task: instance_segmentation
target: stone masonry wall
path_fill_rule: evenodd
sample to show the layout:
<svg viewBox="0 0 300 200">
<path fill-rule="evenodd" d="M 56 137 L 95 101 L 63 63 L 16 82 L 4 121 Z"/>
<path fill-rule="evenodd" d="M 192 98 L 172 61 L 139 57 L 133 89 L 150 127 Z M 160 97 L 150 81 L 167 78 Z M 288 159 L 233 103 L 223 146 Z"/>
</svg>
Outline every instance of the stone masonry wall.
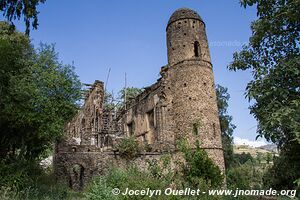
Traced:
<svg viewBox="0 0 300 200">
<path fill-rule="evenodd" d="M 90 88 L 85 95 L 85 100 L 84 104 L 82 108 L 73 119 L 72 121 L 67 124 L 66 129 L 65 139 L 71 144 L 80 144 L 85 145 L 96 144 L 96 140 L 95 135 L 102 129 L 103 107 L 103 101 L 104 95 L 103 82 L 96 80 L 94 84 L 92 84 Z"/>
<path fill-rule="evenodd" d="M 167 26 L 168 65 L 161 68 L 161 78 L 154 84 L 147 88 L 132 101 L 127 103 L 125 108 L 120 112 L 105 111 L 103 107 L 104 97 L 103 81 L 96 81 L 92 85 L 85 98 L 85 103 L 74 119 L 66 125 L 66 137 L 56 144 L 54 160 L 54 169 L 59 180 L 68 182 L 69 186 L 75 190 L 81 190 L 94 176 L 104 174 L 112 164 L 120 166 L 125 166 L 133 163 L 142 169 L 147 169 L 147 160 L 159 159 L 166 154 L 171 154 L 172 169 L 175 169 L 175 162 L 182 159 L 176 148 L 177 141 L 185 138 L 192 147 L 198 141 L 203 149 L 205 149 L 209 156 L 219 167 L 224 174 L 225 169 L 217 104 L 213 73 L 204 22 L 195 11 L 188 9 L 179 9 L 171 16 Z M 149 149 L 145 150 L 138 158 L 129 161 L 120 157 L 115 147 L 120 138 L 134 136 L 142 145 L 149 145 Z"/>
<path fill-rule="evenodd" d="M 215 87 L 214 82 L 212 67 L 205 28 L 205 24 L 197 13 L 189 9 L 179 9 L 174 12 L 169 21 L 167 28 L 167 36 L 168 58 L 169 64 L 162 77 L 165 87 L 164 94 L 165 92 L 167 101 L 169 118 L 173 121 L 173 125 L 167 133 L 174 136 L 176 141 L 181 138 L 187 139 L 190 144 L 194 145 L 196 141 L 199 141 L 202 148 L 206 149 L 209 154 L 211 159 L 218 165 L 223 172 L 225 170 L 220 128 Z"/>
</svg>

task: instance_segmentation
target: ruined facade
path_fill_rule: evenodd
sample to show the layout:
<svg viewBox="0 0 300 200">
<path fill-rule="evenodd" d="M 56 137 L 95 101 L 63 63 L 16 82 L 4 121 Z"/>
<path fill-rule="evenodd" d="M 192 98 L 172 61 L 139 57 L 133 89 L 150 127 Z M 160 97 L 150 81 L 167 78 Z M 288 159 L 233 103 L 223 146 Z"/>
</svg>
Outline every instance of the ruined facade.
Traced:
<svg viewBox="0 0 300 200">
<path fill-rule="evenodd" d="M 147 88 L 133 100 L 127 103 L 125 109 L 119 113 L 103 110 L 104 97 L 103 82 L 97 81 L 92 85 L 85 99 L 85 103 L 82 109 L 67 126 L 65 139 L 56 145 L 56 152 L 54 160 L 55 169 L 59 177 L 69 181 L 70 186 L 79 190 L 93 175 L 102 174 L 109 166 L 109 162 L 125 164 L 113 149 L 119 138 L 134 136 L 139 143 L 149 145 L 149 150 L 136 160 L 137 164 L 143 166 L 143 158 L 155 158 L 167 151 L 177 157 L 176 142 L 183 137 L 193 146 L 198 140 L 201 147 L 206 150 L 209 156 L 224 173 L 224 161 L 214 82 L 212 67 L 205 28 L 205 24 L 201 18 L 195 11 L 186 8 L 175 11 L 171 16 L 166 28 L 167 36 L 168 64 L 160 69 L 161 78 L 155 83 Z"/>
</svg>

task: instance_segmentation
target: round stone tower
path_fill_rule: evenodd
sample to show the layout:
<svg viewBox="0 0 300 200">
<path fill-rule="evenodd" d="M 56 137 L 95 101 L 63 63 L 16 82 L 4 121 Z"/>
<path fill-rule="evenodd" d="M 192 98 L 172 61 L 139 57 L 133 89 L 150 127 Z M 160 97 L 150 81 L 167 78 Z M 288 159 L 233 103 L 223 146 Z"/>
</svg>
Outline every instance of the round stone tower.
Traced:
<svg viewBox="0 0 300 200">
<path fill-rule="evenodd" d="M 206 150 L 209 156 L 220 168 L 224 172 L 225 169 L 218 112 L 213 74 L 207 38 L 205 28 L 205 24 L 199 15 L 194 10 L 183 8 L 175 11 L 170 18 L 166 30 L 167 34 L 168 66 L 164 76 L 167 100 L 169 102 L 167 107 L 171 116 L 170 121 L 172 120 L 172 125 L 168 130 L 174 134 L 175 143 L 180 138 L 186 138 L 191 145 L 194 145 L 197 140 L 202 148 Z"/>
<path fill-rule="evenodd" d="M 186 8 L 182 8 L 175 11 L 170 18 L 167 27 L 167 39 L 168 59 L 169 65 L 173 65 L 179 62 L 187 60 L 194 59 L 205 61 L 210 63 L 210 57 L 208 45 L 205 28 L 205 24 L 199 15 L 195 11 Z"/>
</svg>

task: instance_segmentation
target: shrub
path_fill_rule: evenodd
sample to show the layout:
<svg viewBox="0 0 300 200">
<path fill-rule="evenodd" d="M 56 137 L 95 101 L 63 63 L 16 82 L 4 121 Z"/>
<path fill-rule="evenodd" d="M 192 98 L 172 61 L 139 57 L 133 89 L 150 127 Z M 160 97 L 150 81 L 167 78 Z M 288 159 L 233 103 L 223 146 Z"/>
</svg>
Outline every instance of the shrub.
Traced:
<svg viewBox="0 0 300 200">
<path fill-rule="evenodd" d="M 40 166 L 37 161 L 27 161 L 20 159 L 19 160 L 9 161 L 2 161 L 0 164 L 0 171 L 1 175 L 0 184 L 0 199 L 14 199 L 19 200 L 28 199 L 32 200 L 49 199 L 66 199 L 76 197 L 80 197 L 80 194 L 71 192 L 67 185 L 57 184 L 56 179 L 53 173 L 52 169 L 44 170 Z"/>
<path fill-rule="evenodd" d="M 249 161 L 253 162 L 254 160 L 254 158 L 252 157 L 250 153 L 246 153 L 244 152 L 241 154 L 234 154 L 234 158 L 237 163 L 237 164 L 241 164 L 241 165 L 247 162 L 248 161 Z"/>
<path fill-rule="evenodd" d="M 250 187 L 251 178 L 252 174 L 251 171 L 251 167 L 248 165 L 241 165 L 241 166 L 229 169 L 227 172 L 227 183 L 228 187 L 233 189 L 237 188 L 242 189 L 249 189 Z"/>
<path fill-rule="evenodd" d="M 144 199 L 154 199 L 144 196 L 145 197 L 139 196 L 128 196 L 124 195 L 112 196 L 112 188 L 118 188 L 123 193 L 127 188 L 129 189 L 140 190 L 149 188 L 153 190 L 156 189 L 164 189 L 170 184 L 162 179 L 155 178 L 147 172 L 141 171 L 135 166 L 132 165 L 124 169 L 113 167 L 109 170 L 107 175 L 96 178 L 92 183 L 87 189 L 85 193 L 85 197 L 92 200 L 101 199 L 128 199 L 132 200 L 137 199 L 135 200 Z M 156 196 L 155 199 L 167 199 L 165 198 Z M 96 198 L 98 194 L 99 198 Z"/>
<path fill-rule="evenodd" d="M 181 151 L 183 154 L 185 160 L 185 164 L 183 166 L 183 173 L 186 178 L 187 181 L 194 187 L 198 187 L 201 181 L 205 181 L 205 184 L 209 187 L 217 187 L 222 185 L 223 183 L 223 177 L 220 170 L 207 155 L 206 151 L 200 148 L 199 142 L 195 143 L 196 148 L 192 148 L 187 145 L 186 141 L 182 140 L 180 141 L 179 147 Z"/>
<path fill-rule="evenodd" d="M 113 187 L 108 186 L 106 182 L 107 182 L 105 178 L 100 176 L 100 177 L 95 178 L 92 182 L 88 187 L 88 192 L 85 192 L 84 195 L 88 200 L 114 200 L 118 199 L 117 196 L 113 195 L 112 192 Z"/>
<path fill-rule="evenodd" d="M 2 160 L 0 163 L 0 173 L 1 177 L 0 182 L 0 187 L 10 188 L 13 190 L 21 190 L 29 185 L 32 185 L 34 182 L 36 177 L 42 173 L 42 169 L 39 166 L 37 162 L 33 161 L 26 161 L 22 159 L 17 160 L 13 159 L 14 160 Z"/>
<path fill-rule="evenodd" d="M 160 178 L 162 175 L 162 170 L 157 160 L 153 159 L 154 160 L 147 160 L 148 168 L 148 170 L 152 176 L 156 178 Z"/>
<path fill-rule="evenodd" d="M 297 154 L 293 152 L 297 152 L 297 151 L 286 152 L 282 151 L 280 154 L 280 156 L 275 158 L 273 166 L 270 167 L 264 175 L 263 180 L 265 186 L 274 188 L 278 190 L 287 189 L 289 190 L 294 189 L 300 189 L 300 185 L 298 185 L 296 180 L 298 179 L 298 183 L 300 184 L 299 178 L 300 176 L 300 172 L 299 168 L 300 164 L 300 159 L 299 153 Z M 300 148 L 298 148 L 298 152 L 299 152 Z"/>
<path fill-rule="evenodd" d="M 228 187 L 233 189 L 237 188 L 242 189 L 263 189 L 262 186 L 262 179 L 264 171 L 260 166 L 249 160 L 249 161 L 244 164 L 237 167 L 232 168 L 227 171 L 227 183 Z"/>
<path fill-rule="evenodd" d="M 138 143 L 133 137 L 128 137 L 130 138 L 124 138 L 118 143 L 117 148 L 117 149 L 122 157 L 124 157 L 128 159 L 131 159 L 137 156 L 140 152 L 140 147 Z"/>
</svg>

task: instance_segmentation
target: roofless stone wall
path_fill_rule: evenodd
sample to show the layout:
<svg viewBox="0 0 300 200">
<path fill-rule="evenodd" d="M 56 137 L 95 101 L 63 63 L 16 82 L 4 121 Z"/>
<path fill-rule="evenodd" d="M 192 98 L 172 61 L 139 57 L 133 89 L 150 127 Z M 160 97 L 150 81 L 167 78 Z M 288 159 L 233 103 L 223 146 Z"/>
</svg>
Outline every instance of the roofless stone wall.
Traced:
<svg viewBox="0 0 300 200">
<path fill-rule="evenodd" d="M 103 101 L 104 97 L 103 82 L 97 81 L 92 85 L 86 96 L 84 106 L 66 127 L 66 137 L 56 144 L 56 151 L 54 159 L 54 167 L 59 179 L 67 181 L 72 189 L 79 190 L 94 176 L 105 173 L 112 163 L 120 166 L 134 163 L 142 169 L 147 169 L 146 159 L 159 159 L 161 155 L 171 154 L 171 162 L 182 159 L 176 145 L 180 139 L 186 139 L 192 148 L 198 140 L 201 147 L 206 150 L 210 158 L 218 165 L 223 173 L 225 170 L 220 128 L 212 66 L 211 62 L 204 22 L 195 11 L 186 8 L 175 11 L 168 22 L 167 31 L 168 65 L 161 68 L 161 78 L 154 84 L 146 89 L 133 100 L 126 105 L 122 112 L 116 112 L 103 109 Z M 148 147 L 141 154 L 138 158 L 129 161 L 121 158 L 115 147 L 118 140 L 125 137 L 134 137 L 140 144 Z"/>
</svg>

